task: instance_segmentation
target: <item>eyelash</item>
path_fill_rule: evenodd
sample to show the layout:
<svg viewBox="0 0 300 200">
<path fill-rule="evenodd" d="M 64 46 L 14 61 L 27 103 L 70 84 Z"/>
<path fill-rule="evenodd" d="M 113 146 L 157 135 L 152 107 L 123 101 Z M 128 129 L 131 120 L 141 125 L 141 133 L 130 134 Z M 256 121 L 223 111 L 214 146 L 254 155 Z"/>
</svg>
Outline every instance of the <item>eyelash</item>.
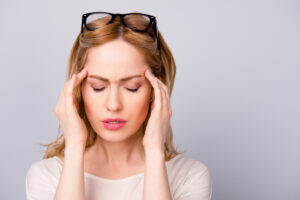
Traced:
<svg viewBox="0 0 300 200">
<path fill-rule="evenodd" d="M 135 92 L 137 92 L 140 86 L 138 88 L 134 89 L 125 88 L 127 89 L 127 90 L 134 93 Z M 104 88 L 96 89 L 98 88 L 94 88 L 92 89 L 96 92 L 100 92 L 103 91 Z"/>
</svg>

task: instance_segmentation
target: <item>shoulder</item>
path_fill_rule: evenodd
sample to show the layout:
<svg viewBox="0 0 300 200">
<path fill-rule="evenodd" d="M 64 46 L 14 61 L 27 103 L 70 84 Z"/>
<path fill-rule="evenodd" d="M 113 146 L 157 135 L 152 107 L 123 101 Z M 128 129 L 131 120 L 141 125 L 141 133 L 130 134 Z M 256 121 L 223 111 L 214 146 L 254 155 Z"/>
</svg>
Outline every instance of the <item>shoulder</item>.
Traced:
<svg viewBox="0 0 300 200">
<path fill-rule="evenodd" d="M 45 159 L 33 162 L 29 168 L 27 175 L 34 175 L 37 173 L 49 176 L 51 176 L 55 177 L 61 173 L 62 167 L 57 158 L 53 157 Z"/>
<path fill-rule="evenodd" d="M 180 154 L 174 158 L 173 162 L 169 163 L 170 178 L 174 188 L 174 195 L 175 199 L 210 199 L 212 191 L 212 184 L 210 172 L 208 167 L 202 162 L 194 158 L 190 157 Z"/>
<path fill-rule="evenodd" d="M 62 169 L 62 167 L 58 161 L 55 157 L 52 157 L 34 162 L 31 164 L 26 174 L 26 178 L 25 182 L 26 186 L 26 194 L 28 197 L 36 197 L 43 198 L 39 196 L 41 195 L 47 195 L 51 196 L 51 195 L 55 194 L 56 186 L 57 186 Z"/>
<path fill-rule="evenodd" d="M 178 154 L 177 156 L 173 158 L 174 160 L 169 163 L 169 166 L 170 170 L 174 171 L 177 173 L 183 173 L 187 175 L 190 174 L 200 174 L 204 173 L 209 172 L 209 170 L 207 166 L 202 162 L 194 158 L 186 156 L 183 154 Z"/>
</svg>

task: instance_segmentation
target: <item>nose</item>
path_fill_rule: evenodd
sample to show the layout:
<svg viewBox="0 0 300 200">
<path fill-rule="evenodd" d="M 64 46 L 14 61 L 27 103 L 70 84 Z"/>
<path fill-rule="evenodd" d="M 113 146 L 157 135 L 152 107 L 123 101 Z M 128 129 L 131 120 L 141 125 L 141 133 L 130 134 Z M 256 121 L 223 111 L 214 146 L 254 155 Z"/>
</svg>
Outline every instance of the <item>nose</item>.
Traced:
<svg viewBox="0 0 300 200">
<path fill-rule="evenodd" d="M 121 101 L 118 90 L 117 88 L 110 87 L 108 94 L 107 100 L 106 103 L 107 110 L 111 112 L 116 112 L 120 110 L 121 110 Z"/>
</svg>

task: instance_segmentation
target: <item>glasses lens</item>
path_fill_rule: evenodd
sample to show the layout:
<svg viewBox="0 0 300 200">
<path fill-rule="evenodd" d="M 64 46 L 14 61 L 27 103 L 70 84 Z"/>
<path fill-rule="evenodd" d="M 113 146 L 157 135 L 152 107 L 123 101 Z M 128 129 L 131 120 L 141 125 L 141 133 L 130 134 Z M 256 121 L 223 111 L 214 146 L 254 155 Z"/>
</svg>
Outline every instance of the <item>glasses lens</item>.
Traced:
<svg viewBox="0 0 300 200">
<path fill-rule="evenodd" d="M 111 15 L 104 13 L 96 13 L 89 15 L 86 20 L 86 26 L 90 29 L 94 29 L 92 30 L 99 28 L 100 28 L 106 25 L 111 19 L 112 18 Z"/>
<path fill-rule="evenodd" d="M 148 27 L 150 22 L 150 18 L 144 15 L 134 14 L 130 14 L 132 15 L 127 15 L 124 17 L 124 21 L 126 24 L 128 26 L 137 30 L 144 31 Z"/>
</svg>

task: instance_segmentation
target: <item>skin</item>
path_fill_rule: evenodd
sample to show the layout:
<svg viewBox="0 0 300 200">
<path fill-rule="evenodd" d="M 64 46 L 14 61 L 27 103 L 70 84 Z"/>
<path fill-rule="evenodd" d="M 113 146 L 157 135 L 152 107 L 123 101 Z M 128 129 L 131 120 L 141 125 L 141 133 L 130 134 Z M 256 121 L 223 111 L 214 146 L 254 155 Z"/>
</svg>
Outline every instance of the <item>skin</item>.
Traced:
<svg viewBox="0 0 300 200">
<path fill-rule="evenodd" d="M 143 171 L 144 155 L 144 150 L 141 142 L 142 138 L 142 134 L 139 129 L 146 117 L 150 101 L 150 96 L 152 88 L 150 83 L 144 75 L 145 71 L 149 68 L 145 62 L 142 54 L 133 46 L 122 40 L 115 40 L 102 45 L 89 49 L 88 56 L 85 68 L 88 72 L 88 74 L 82 85 L 82 94 L 84 102 L 86 114 L 93 128 L 97 134 L 97 138 L 95 143 L 91 148 L 87 149 L 85 154 L 86 170 L 90 172 L 95 173 L 102 177 L 110 177 L 114 178 L 121 177 L 123 173 L 126 177 L 126 170 L 132 169 L 133 164 L 138 172 Z M 127 121 L 126 125 L 120 129 L 112 131 L 105 129 L 101 122 L 106 118 L 121 118 Z M 142 77 L 134 78 L 124 82 L 119 81 L 121 78 L 138 74 Z M 90 77 L 93 75 L 98 75 L 107 79 L 107 82 Z M 102 169 L 96 169 L 90 166 L 101 166 Z M 137 92 L 128 91 L 128 89 L 135 89 L 138 88 Z M 103 90 L 98 92 L 94 91 L 94 88 Z M 114 173 L 118 171 L 119 174 Z"/>
<path fill-rule="evenodd" d="M 87 61 L 83 70 L 73 78 L 70 82 L 69 90 L 82 83 L 81 89 L 86 113 L 91 125 L 97 134 L 97 138 L 95 144 L 83 152 L 83 156 L 78 158 L 78 161 L 84 159 L 84 171 L 104 178 L 115 179 L 119 179 L 143 172 L 145 173 L 144 182 L 143 199 L 162 199 L 167 200 L 171 198 L 165 162 L 164 151 L 164 145 L 172 112 L 170 104 L 169 92 L 167 86 L 154 76 L 145 61 L 142 53 L 136 48 L 122 39 L 118 39 L 90 49 L 89 48 Z M 121 118 L 127 121 L 126 125 L 120 129 L 112 131 L 104 128 L 101 121 L 106 118 Z M 149 108 L 150 98 L 153 89 L 154 95 L 154 100 L 152 104 L 150 118 L 143 137 L 140 128 L 146 117 Z M 79 139 L 71 140 L 74 136 L 69 137 L 67 152 L 74 155 L 74 150 L 79 151 L 77 147 L 83 146 Z M 119 79 L 136 74 L 143 76 L 123 82 Z M 93 75 L 98 75 L 109 80 L 103 81 L 90 77 Z M 138 89 L 138 92 L 132 92 L 127 89 Z M 103 88 L 103 90 L 96 92 L 93 88 L 99 89 Z M 69 163 L 73 162 L 71 160 L 73 156 L 69 156 Z M 78 170 L 82 170 L 82 165 L 78 165 Z M 82 181 L 82 175 L 79 180 Z"/>
</svg>

